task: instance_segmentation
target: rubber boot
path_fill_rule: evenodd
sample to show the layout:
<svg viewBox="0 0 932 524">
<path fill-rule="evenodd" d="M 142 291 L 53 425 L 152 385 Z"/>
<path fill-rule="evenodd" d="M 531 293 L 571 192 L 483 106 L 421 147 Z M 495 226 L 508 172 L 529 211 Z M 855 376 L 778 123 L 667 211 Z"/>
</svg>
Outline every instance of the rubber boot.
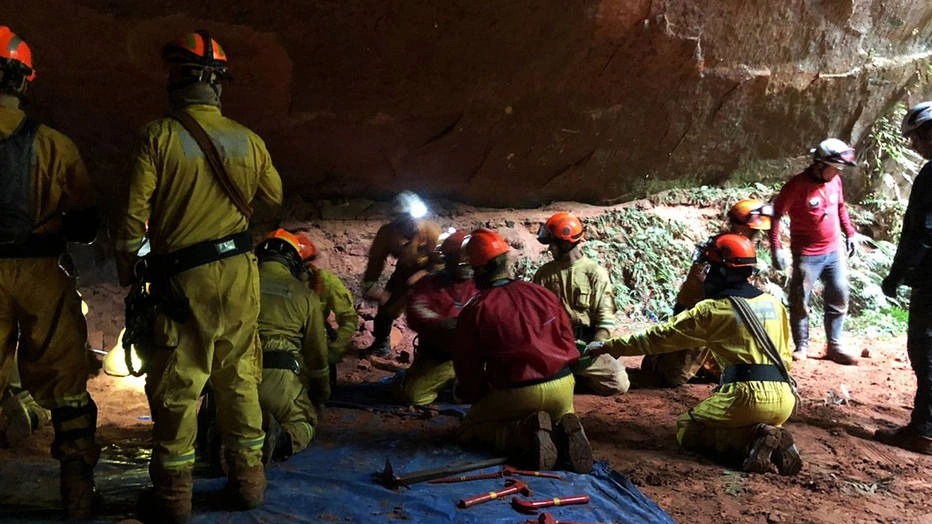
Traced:
<svg viewBox="0 0 932 524">
<path fill-rule="evenodd" d="M 94 516 L 98 503 L 98 495 L 95 486 L 93 472 L 94 466 L 80 456 L 66 458 L 61 460 L 60 479 L 60 491 L 64 507 L 66 520 L 87 520 Z"/>
<path fill-rule="evenodd" d="M 557 423 L 557 442 L 561 461 L 565 463 L 572 472 L 587 474 L 592 471 L 593 455 L 591 447 L 580 420 L 575 414 L 570 413 L 563 416 Z"/>
<path fill-rule="evenodd" d="M 146 523 L 184 524 L 192 519 L 193 466 L 169 469 L 150 464 L 149 472 L 153 485 L 152 490 L 146 492 L 140 497 L 138 512 L 139 519 Z"/>
<path fill-rule="evenodd" d="M 227 453 L 227 464 L 229 469 L 228 482 L 223 494 L 225 507 L 234 511 L 242 511 L 254 509 L 264 504 L 264 496 L 267 483 L 264 466 L 261 462 L 251 466 L 243 455 L 235 453 Z"/>
<path fill-rule="evenodd" d="M 522 444 L 522 456 L 525 460 L 521 460 L 528 468 L 536 471 L 553 469 L 558 457 L 558 449 L 553 441 L 552 434 L 553 428 L 551 419 L 548 413 L 544 411 L 539 411 L 525 418 L 519 426 L 520 439 Z"/>
</svg>

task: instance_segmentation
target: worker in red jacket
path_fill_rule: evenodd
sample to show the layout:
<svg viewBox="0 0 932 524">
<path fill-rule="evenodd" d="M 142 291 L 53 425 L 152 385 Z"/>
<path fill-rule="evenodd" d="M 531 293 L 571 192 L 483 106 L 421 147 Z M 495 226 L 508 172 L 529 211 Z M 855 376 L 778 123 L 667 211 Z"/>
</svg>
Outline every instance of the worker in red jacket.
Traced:
<svg viewBox="0 0 932 524">
<path fill-rule="evenodd" d="M 453 360 L 460 398 L 473 404 L 460 426 L 460 440 L 465 443 L 480 443 L 509 454 L 536 470 L 552 469 L 560 461 L 576 472 L 587 473 L 592 469 L 592 452 L 580 421 L 574 413 L 573 392 L 575 381 L 570 368 L 580 357 L 568 316 L 558 298 L 545 287 L 511 278 L 508 263 L 508 245 L 494 230 L 478 229 L 470 235 L 465 248 L 478 290 L 477 296 L 464 307 L 458 318 L 453 349 Z"/>
</svg>

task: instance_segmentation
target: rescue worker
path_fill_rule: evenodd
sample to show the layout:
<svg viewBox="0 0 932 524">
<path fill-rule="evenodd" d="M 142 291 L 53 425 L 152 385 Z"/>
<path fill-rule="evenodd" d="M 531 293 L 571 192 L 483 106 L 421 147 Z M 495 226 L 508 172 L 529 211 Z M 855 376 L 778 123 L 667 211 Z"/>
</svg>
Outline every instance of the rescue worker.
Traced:
<svg viewBox="0 0 932 524">
<path fill-rule="evenodd" d="M 279 229 L 257 246 L 261 300 L 258 320 L 259 336 L 262 346 L 263 377 L 259 389 L 259 400 L 267 423 L 274 419 L 282 432 L 266 441 L 266 455 L 277 461 L 285 460 L 306 448 L 314 437 L 318 422 L 318 409 L 329 398 L 330 390 L 326 334 L 320 299 L 297 277 L 305 270 L 300 255 L 301 244 L 297 237 L 284 229 Z"/>
<path fill-rule="evenodd" d="M 228 78 L 227 57 L 220 44 L 204 31 L 197 31 L 165 45 L 162 57 L 168 68 L 167 92 L 174 115 L 150 122 L 141 131 L 129 171 L 129 186 L 114 239 L 120 285 L 133 284 L 135 258 L 147 235 L 152 251 L 146 258 L 152 293 L 163 302 L 153 325 L 155 350 L 148 356 L 146 390 L 154 424 L 150 476 L 154 489 L 141 500 L 142 518 L 163 522 L 184 522 L 191 519 L 192 472 L 195 460 L 196 412 L 198 399 L 208 380 L 212 386 L 227 466 L 226 503 L 233 510 L 253 508 L 263 504 L 266 481 L 261 455 L 264 438 L 257 386 L 261 378 L 261 350 L 258 339 L 259 289 L 258 269 L 247 229 L 249 221 L 248 203 L 257 197 L 271 206 L 281 206 L 282 184 L 263 141 L 253 132 L 220 113 L 222 82 Z M 220 173 L 209 164 L 210 146 L 205 150 L 188 128 L 191 119 L 208 134 L 208 141 L 219 151 Z"/>
<path fill-rule="evenodd" d="M 95 192 L 85 166 L 74 143 L 67 137 L 24 114 L 20 107 L 28 87 L 37 77 L 29 46 L 6 26 L 0 26 L 0 188 L 0 301 L 0 339 L 7 342 L 0 347 L 0 362 L 12 358 L 15 350 L 22 384 L 42 407 L 50 409 L 55 436 L 51 448 L 51 455 L 60 461 L 60 487 L 66 519 L 87 519 L 93 514 L 95 498 L 93 472 L 101 450 L 95 440 L 97 408 L 86 387 L 90 366 L 86 355 L 87 329 L 76 284 L 74 267 L 66 248 L 66 242 L 93 243 L 99 225 Z M 9 367 L 0 370 L 0 390 L 5 390 L 10 380 Z"/>
<path fill-rule="evenodd" d="M 849 295 L 848 265 L 844 255 L 853 256 L 856 248 L 855 231 L 848 214 L 840 175 L 843 168 L 856 165 L 854 149 L 839 139 L 830 138 L 823 141 L 814 149 L 812 163 L 806 170 L 790 179 L 781 189 L 773 203 L 774 213 L 769 236 L 774 268 L 781 271 L 787 266 L 781 240 L 781 218 L 785 215 L 790 218 L 790 232 L 792 259 L 792 273 L 789 292 L 790 319 L 795 347 L 793 359 L 807 359 L 809 342 L 809 303 L 815 282 L 821 280 L 824 286 L 824 321 L 827 343 L 827 358 L 843 365 L 857 365 L 857 355 L 845 348 L 842 340 L 844 319 L 847 311 Z M 847 239 L 842 244 L 841 237 L 842 229 Z"/>
<path fill-rule="evenodd" d="M 675 387 L 683 384 L 699 374 L 707 376 L 717 382 L 721 371 L 716 365 L 709 349 L 703 347 L 674 352 L 645 356 L 641 364 L 642 372 L 660 386 Z M 756 246 L 762 231 L 770 230 L 771 222 L 772 206 L 761 200 L 748 198 L 739 201 L 730 208 L 727 214 L 729 232 L 747 236 Z M 692 264 L 678 293 L 673 311 L 674 315 L 691 308 L 706 297 L 703 284 L 709 266 L 703 255 L 710 239 L 696 246 Z"/>
<path fill-rule="evenodd" d="M 397 395 L 403 403 L 413 405 L 426 405 L 435 401 L 441 389 L 454 380 L 455 376 L 451 354 L 451 346 L 455 336 L 457 318 L 464 305 L 477 293 L 472 270 L 462 253 L 462 246 L 467 234 L 456 230 L 443 240 L 440 249 L 445 267 L 422 278 L 412 286 L 407 299 L 406 318 L 409 327 L 417 332 L 417 343 L 412 363 L 397 383 Z"/>
<path fill-rule="evenodd" d="M 422 219 L 427 212 L 426 206 L 418 196 L 406 190 L 396 196 L 392 211 L 392 220 L 379 229 L 370 248 L 368 262 L 363 278 L 362 289 L 365 300 L 379 302 L 378 310 L 374 320 L 373 343 L 359 352 L 360 357 L 373 356 L 385 358 L 392 353 L 390 338 L 392 325 L 404 309 L 407 291 L 415 279 L 425 271 L 431 270 L 439 262 L 434 253 L 441 232 L 436 224 Z M 396 258 L 395 268 L 384 289 L 380 289 L 377 284 L 389 256 Z"/>
<path fill-rule="evenodd" d="M 607 271 L 597 263 L 583 254 L 582 249 L 585 233 L 583 223 L 570 212 L 558 212 L 550 217 L 538 230 L 537 238 L 540 243 L 547 245 L 554 259 L 540 267 L 532 278 L 533 282 L 550 290 L 558 297 L 568 314 L 577 344 L 583 349 L 591 341 L 608 339 L 615 326 L 615 306 L 612 285 Z M 607 354 L 593 358 L 584 355 L 572 369 L 577 383 L 592 392 L 604 396 L 627 393 L 630 383 L 623 363 Z"/>
<path fill-rule="evenodd" d="M 462 310 L 457 320 L 453 349 L 453 359 L 458 395 L 472 406 L 460 425 L 458 438 L 465 444 L 475 443 L 490 446 L 535 470 L 552 470 L 557 463 L 578 473 L 589 473 L 592 468 L 592 451 L 580 420 L 574 413 L 573 394 L 575 383 L 571 368 L 580 357 L 567 314 L 556 296 L 542 286 L 512 278 L 509 271 L 507 243 L 494 231 L 483 228 L 472 232 L 465 247 L 467 258 L 475 273 L 474 278 L 478 293 Z"/>
<path fill-rule="evenodd" d="M 325 329 L 328 335 L 328 360 L 331 371 L 330 381 L 332 386 L 335 380 L 334 367 L 343 357 L 358 326 L 358 318 L 352 295 L 340 278 L 330 270 L 316 266 L 313 262 L 318 257 L 318 250 L 311 238 L 306 233 L 300 232 L 295 235 L 300 245 L 300 256 L 304 265 L 299 276 L 316 295 L 320 300 Z M 328 320 L 332 314 L 336 325 L 335 329 Z"/>
<path fill-rule="evenodd" d="M 739 464 L 747 472 L 768 472 L 775 466 L 782 475 L 793 475 L 799 472 L 802 462 L 789 431 L 781 426 L 793 412 L 797 400 L 788 370 L 791 360 L 787 314 L 780 300 L 755 288 L 748 281 L 755 269 L 756 253 L 751 241 L 742 235 L 726 233 L 713 238 L 703 254 L 710 267 L 704 283 L 706 298 L 692 308 L 679 313 L 669 321 L 649 328 L 640 333 L 589 344 L 588 353 L 634 356 L 644 354 L 658 354 L 701 345 L 708 347 L 723 372 L 721 382 L 710 397 L 678 417 L 676 438 L 681 447 L 729 463 Z M 777 353 L 772 357 L 736 310 L 733 301 L 745 300 Z"/>
<path fill-rule="evenodd" d="M 888 275 L 882 282 L 883 293 L 890 297 L 896 297 L 898 287 L 902 282 L 911 287 L 907 339 L 907 350 L 912 368 L 918 380 L 910 422 L 906 426 L 876 430 L 875 437 L 878 441 L 932 456 L 932 256 L 929 251 L 932 247 L 932 100 L 914 106 L 906 113 L 901 126 L 902 135 L 910 140 L 912 148 L 928 161 L 913 182 L 896 253 Z"/>
</svg>

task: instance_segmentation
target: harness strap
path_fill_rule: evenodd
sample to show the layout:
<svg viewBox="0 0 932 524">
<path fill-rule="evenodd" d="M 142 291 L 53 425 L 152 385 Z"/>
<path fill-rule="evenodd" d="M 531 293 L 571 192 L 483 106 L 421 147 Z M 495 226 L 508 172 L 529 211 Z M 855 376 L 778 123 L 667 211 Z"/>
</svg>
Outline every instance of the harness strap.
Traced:
<svg viewBox="0 0 932 524">
<path fill-rule="evenodd" d="M 250 232 L 235 233 L 219 239 L 201 242 L 164 255 L 157 255 L 153 254 L 146 257 L 148 269 L 152 274 L 161 276 L 166 278 L 201 265 L 248 252 L 252 250 L 252 242 Z"/>
</svg>

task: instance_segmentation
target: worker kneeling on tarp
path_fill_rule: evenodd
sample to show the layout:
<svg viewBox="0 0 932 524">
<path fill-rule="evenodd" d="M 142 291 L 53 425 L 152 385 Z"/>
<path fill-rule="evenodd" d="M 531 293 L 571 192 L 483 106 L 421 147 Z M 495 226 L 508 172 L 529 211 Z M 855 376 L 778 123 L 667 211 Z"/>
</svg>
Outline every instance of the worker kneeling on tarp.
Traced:
<svg viewBox="0 0 932 524">
<path fill-rule="evenodd" d="M 303 270 L 299 240 L 285 229 L 279 229 L 257 246 L 256 253 L 259 263 L 260 293 L 260 308 L 258 327 L 263 353 L 263 377 L 259 389 L 259 399 L 263 414 L 263 425 L 267 435 L 263 453 L 265 459 L 284 460 L 306 448 L 313 438 L 318 422 L 317 409 L 328 399 L 330 392 L 327 340 L 319 298 L 298 277 Z"/>
<path fill-rule="evenodd" d="M 473 271 L 478 294 L 462 310 L 458 318 L 453 347 L 453 364 L 458 385 L 457 392 L 462 399 L 473 404 L 460 426 L 460 442 L 490 445 L 535 470 L 551 469 L 559 463 L 577 473 L 589 473 L 592 467 L 592 452 L 579 418 L 574 414 L 573 393 L 575 382 L 570 368 L 580 357 L 567 314 L 555 294 L 539 285 L 510 278 L 507 255 L 509 247 L 496 232 L 479 228 L 471 234 L 464 248 Z"/>
<path fill-rule="evenodd" d="M 730 464 L 741 465 L 742 471 L 767 473 L 774 465 L 782 475 L 794 475 L 800 471 L 802 462 L 789 431 L 781 426 L 792 414 L 798 400 L 794 382 L 788 373 L 791 357 L 789 346 L 789 325 L 786 310 L 778 299 L 757 289 L 748 282 L 756 267 L 756 253 L 752 244 L 745 236 L 728 233 L 713 238 L 704 252 L 710 268 L 704 284 L 707 298 L 663 324 L 655 326 L 637 334 L 590 343 L 587 354 L 610 354 L 616 357 L 671 352 L 686 347 L 707 346 L 723 372 L 721 382 L 709 398 L 677 418 L 677 440 L 682 447 Z"/>
</svg>

